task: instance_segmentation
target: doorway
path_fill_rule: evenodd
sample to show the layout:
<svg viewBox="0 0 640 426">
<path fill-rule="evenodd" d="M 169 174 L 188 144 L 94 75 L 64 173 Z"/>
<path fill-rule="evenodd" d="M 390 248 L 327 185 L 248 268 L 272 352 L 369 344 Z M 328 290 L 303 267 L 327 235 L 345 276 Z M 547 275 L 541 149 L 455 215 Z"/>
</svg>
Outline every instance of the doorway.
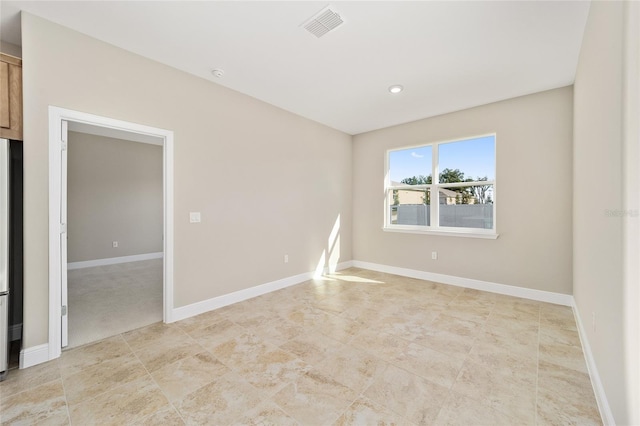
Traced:
<svg viewBox="0 0 640 426">
<path fill-rule="evenodd" d="M 67 151 L 67 286 L 68 348 L 80 346 L 151 324 L 162 320 L 162 263 L 163 251 L 162 141 L 157 138 L 147 143 L 106 136 L 103 128 L 69 122 L 68 126 Z"/>
<path fill-rule="evenodd" d="M 164 322 L 172 322 L 173 298 L 173 153 L 173 132 L 166 130 L 56 107 L 49 107 L 49 281 L 49 360 L 59 357 L 63 347 L 68 345 L 68 284 L 67 261 L 68 256 L 67 237 L 67 179 L 69 131 L 89 132 L 96 135 L 162 146 L 162 207 L 163 211 L 162 266 L 162 293 L 163 301 L 162 318 Z"/>
</svg>

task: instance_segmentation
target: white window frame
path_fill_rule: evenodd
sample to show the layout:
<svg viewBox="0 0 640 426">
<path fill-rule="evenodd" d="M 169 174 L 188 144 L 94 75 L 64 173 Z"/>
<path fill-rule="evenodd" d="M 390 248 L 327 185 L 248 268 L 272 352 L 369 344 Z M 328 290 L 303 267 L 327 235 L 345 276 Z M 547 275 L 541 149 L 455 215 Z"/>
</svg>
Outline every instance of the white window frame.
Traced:
<svg viewBox="0 0 640 426">
<path fill-rule="evenodd" d="M 497 133 L 492 133 L 427 143 L 390 149 L 385 152 L 384 209 L 384 221 L 383 230 L 387 232 L 398 232 L 462 237 L 493 239 L 498 238 L 496 217 L 497 209 Z M 439 226 L 439 212 L 440 206 L 439 202 L 431 202 L 430 207 L 431 224 L 427 226 L 413 225 L 400 225 L 391 223 L 391 203 L 393 190 L 429 190 L 431 200 L 439 200 L 439 190 L 448 188 L 476 186 L 493 185 L 493 229 L 454 227 L 445 227 Z M 494 138 L 494 180 L 439 184 L 439 158 L 438 151 L 440 145 L 455 142 L 461 142 L 490 136 Z M 389 170 L 390 164 L 389 159 L 392 152 L 426 147 L 431 147 L 432 164 L 431 175 L 433 184 L 407 185 L 392 185 Z"/>
</svg>

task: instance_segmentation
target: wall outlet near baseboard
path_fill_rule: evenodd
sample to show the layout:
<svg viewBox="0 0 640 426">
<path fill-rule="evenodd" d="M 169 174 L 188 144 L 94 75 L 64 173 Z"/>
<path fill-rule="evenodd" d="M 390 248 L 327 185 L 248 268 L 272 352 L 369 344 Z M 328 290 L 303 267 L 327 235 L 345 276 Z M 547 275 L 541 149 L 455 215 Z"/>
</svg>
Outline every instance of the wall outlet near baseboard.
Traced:
<svg viewBox="0 0 640 426">
<path fill-rule="evenodd" d="M 431 255 L 431 259 L 433 260 L 437 260 L 438 258 L 438 253 L 435 251 L 433 251 Z"/>
<path fill-rule="evenodd" d="M 112 243 L 112 247 L 114 248 L 118 248 L 119 244 L 118 241 L 113 241 Z"/>
<path fill-rule="evenodd" d="M 289 259 L 288 254 L 285 254 L 284 257 L 284 263 L 288 263 Z"/>
</svg>

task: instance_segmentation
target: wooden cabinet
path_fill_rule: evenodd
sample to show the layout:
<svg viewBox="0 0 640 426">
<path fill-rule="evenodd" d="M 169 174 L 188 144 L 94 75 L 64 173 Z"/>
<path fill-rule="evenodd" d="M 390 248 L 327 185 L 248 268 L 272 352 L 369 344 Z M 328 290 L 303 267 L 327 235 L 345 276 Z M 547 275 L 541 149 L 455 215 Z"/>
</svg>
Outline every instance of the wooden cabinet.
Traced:
<svg viewBox="0 0 640 426">
<path fill-rule="evenodd" d="M 23 140 L 22 129 L 22 63 L 21 59 L 8 55 L 0 53 L 0 138 L 14 139 L 19 140 Z"/>
</svg>

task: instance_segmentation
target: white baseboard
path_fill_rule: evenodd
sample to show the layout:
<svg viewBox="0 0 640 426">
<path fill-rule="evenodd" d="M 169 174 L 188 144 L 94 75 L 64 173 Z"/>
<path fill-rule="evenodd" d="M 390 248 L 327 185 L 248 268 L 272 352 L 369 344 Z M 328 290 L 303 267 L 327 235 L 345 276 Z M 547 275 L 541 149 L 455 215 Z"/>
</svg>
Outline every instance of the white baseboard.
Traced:
<svg viewBox="0 0 640 426">
<path fill-rule="evenodd" d="M 586 331 L 580 315 L 574 300 L 573 307 L 574 316 L 576 321 L 584 355 L 596 399 L 601 417 L 605 425 L 612 426 L 616 424 L 601 380 L 599 374 L 587 337 Z"/>
<path fill-rule="evenodd" d="M 568 306 L 573 306 L 573 297 L 569 295 L 508 285 L 495 283 L 467 278 L 397 267 L 354 260 L 351 264 L 355 267 L 403 276 L 430 281 L 451 285 L 517 297 L 556 304 Z"/>
<path fill-rule="evenodd" d="M 22 323 L 20 324 L 13 325 L 9 327 L 9 339 L 12 343 L 12 341 L 20 340 L 22 335 Z"/>
<path fill-rule="evenodd" d="M 163 252 L 158 252 L 156 253 L 151 253 L 119 257 L 99 259 L 86 261 L 67 263 L 67 269 L 70 270 L 99 266 L 110 265 L 124 263 L 163 258 Z"/>
<path fill-rule="evenodd" d="M 19 368 L 21 369 L 26 368 L 49 361 L 49 344 L 43 344 L 33 347 L 24 349 L 20 351 Z"/>
<path fill-rule="evenodd" d="M 213 310 L 239 302 L 294 285 L 310 280 L 314 277 L 314 271 L 305 273 L 285 278 L 238 291 L 181 307 L 174 308 L 171 317 L 173 321 L 177 321 L 198 315 Z M 340 270 L 348 268 L 352 266 L 352 261 L 340 263 L 336 266 L 336 270 Z M 326 267 L 325 273 L 329 272 Z"/>
</svg>

